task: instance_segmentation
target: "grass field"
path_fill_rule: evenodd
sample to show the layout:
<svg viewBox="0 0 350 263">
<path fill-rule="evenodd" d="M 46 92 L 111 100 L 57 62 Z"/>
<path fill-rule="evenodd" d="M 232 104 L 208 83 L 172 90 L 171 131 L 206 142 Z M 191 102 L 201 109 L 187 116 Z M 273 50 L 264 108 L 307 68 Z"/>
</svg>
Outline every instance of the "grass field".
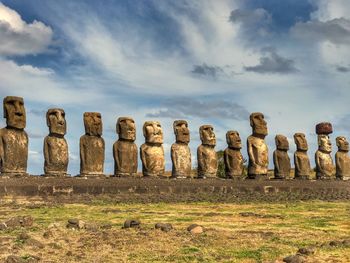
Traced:
<svg viewBox="0 0 350 263">
<path fill-rule="evenodd" d="M 287 204 L 266 204 L 262 203 L 246 204 L 192 203 L 164 204 L 120 204 L 102 201 L 97 201 L 87 204 L 37 204 L 21 202 L 2 202 L 0 208 L 0 221 L 19 215 L 30 215 L 35 219 L 32 227 L 0 230 L 0 257 L 3 261 L 8 255 L 17 255 L 27 262 L 35 262 L 34 257 L 41 258 L 40 262 L 281 262 L 284 257 L 296 253 L 299 247 L 316 246 L 315 254 L 307 257 L 307 262 L 350 262 L 350 246 L 340 244 L 333 246 L 328 245 L 330 241 L 339 241 L 350 238 L 350 203 L 340 202 L 299 202 Z M 71 218 L 81 219 L 89 225 L 88 229 L 74 230 L 66 228 L 67 220 Z M 137 229 L 120 229 L 124 221 L 131 218 L 141 219 L 141 227 Z M 192 222 L 204 226 L 204 234 L 191 235 L 186 229 Z M 169 232 L 164 232 L 154 229 L 154 224 L 158 222 L 172 223 L 174 229 Z M 23 239 L 23 232 L 30 236 Z"/>
</svg>

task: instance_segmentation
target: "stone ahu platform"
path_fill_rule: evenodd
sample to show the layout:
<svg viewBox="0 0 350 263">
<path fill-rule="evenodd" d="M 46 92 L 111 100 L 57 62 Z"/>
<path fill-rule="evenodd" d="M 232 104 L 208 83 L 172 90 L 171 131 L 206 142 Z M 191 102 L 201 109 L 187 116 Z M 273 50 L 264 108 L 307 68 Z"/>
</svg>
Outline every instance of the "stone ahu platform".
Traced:
<svg viewBox="0 0 350 263">
<path fill-rule="evenodd" d="M 269 180 L 257 181 L 253 180 L 237 181 L 221 179 L 178 179 L 174 180 L 153 178 L 116 178 L 96 179 L 70 178 L 46 178 L 33 176 L 25 178 L 0 178 L 0 200 L 14 200 L 23 198 L 28 201 L 48 201 L 68 203 L 75 202 L 89 202 L 98 199 L 106 199 L 117 202 L 186 202 L 199 201 L 222 202 L 248 202 L 252 201 L 273 202 L 285 202 L 299 200 L 324 200 L 328 201 L 343 200 L 350 200 L 350 181 L 320 181 L 298 180 Z"/>
</svg>

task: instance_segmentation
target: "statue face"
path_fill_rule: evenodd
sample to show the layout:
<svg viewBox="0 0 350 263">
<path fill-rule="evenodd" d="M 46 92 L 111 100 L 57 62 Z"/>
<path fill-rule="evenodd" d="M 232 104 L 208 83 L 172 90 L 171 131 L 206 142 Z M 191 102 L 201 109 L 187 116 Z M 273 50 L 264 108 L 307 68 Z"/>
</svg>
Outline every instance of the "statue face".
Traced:
<svg viewBox="0 0 350 263">
<path fill-rule="evenodd" d="M 201 125 L 199 131 L 200 135 L 200 139 L 201 139 L 203 145 L 215 146 L 216 144 L 216 139 L 213 127 L 210 125 Z"/>
<path fill-rule="evenodd" d="M 20 129 L 24 129 L 26 125 L 26 113 L 25 111 L 23 98 L 19 97 L 11 96 L 6 96 L 3 101 L 4 113 L 4 118 L 6 118 L 7 127 Z"/>
<path fill-rule="evenodd" d="M 253 134 L 265 136 L 268 134 L 267 125 L 266 121 L 264 119 L 264 115 L 261 113 L 252 113 L 250 116 L 250 124 L 253 129 Z"/>
<path fill-rule="evenodd" d="M 188 144 L 190 140 L 190 135 L 187 121 L 183 120 L 176 120 L 178 121 L 174 121 L 173 125 L 174 131 L 176 138 L 176 142 L 178 142 Z"/>
<path fill-rule="evenodd" d="M 297 147 L 297 150 L 303 151 L 307 151 L 308 150 L 308 146 L 307 141 L 305 135 L 306 134 L 300 133 L 295 133 L 294 136 L 294 140 Z"/>
<path fill-rule="evenodd" d="M 56 108 L 54 109 L 50 109 L 48 110 L 46 115 L 47 123 L 48 126 L 50 131 L 50 134 L 55 134 L 62 135 L 62 136 L 66 134 L 66 126 L 65 113 L 63 109 L 60 109 Z"/>
<path fill-rule="evenodd" d="M 286 151 L 289 150 L 289 144 L 287 139 L 288 138 L 282 135 L 276 135 L 275 139 L 276 147 L 278 150 L 282 150 Z"/>
<path fill-rule="evenodd" d="M 236 131 L 228 131 L 226 134 L 226 139 L 227 143 L 230 148 L 239 149 L 243 148 L 242 147 L 241 139 L 239 133 Z"/>
<path fill-rule="evenodd" d="M 319 150 L 324 152 L 327 153 L 331 153 L 332 149 L 332 145 L 330 140 L 328 136 L 329 135 L 318 135 L 318 140 Z"/>
<path fill-rule="evenodd" d="M 85 132 L 87 135 L 96 136 L 101 136 L 102 134 L 102 121 L 101 114 L 97 112 L 85 112 L 84 115 L 84 120 Z"/>
<path fill-rule="evenodd" d="M 136 128 L 135 123 L 133 119 L 128 117 L 120 117 L 122 118 L 118 118 L 116 128 L 117 133 L 119 134 L 119 138 L 122 139 L 130 141 L 135 141 L 136 137 Z"/>
<path fill-rule="evenodd" d="M 143 132 L 146 142 L 149 143 L 162 144 L 163 142 L 163 135 L 162 128 L 159 122 L 157 121 L 147 121 L 146 123 L 145 121 L 143 128 Z"/>
<path fill-rule="evenodd" d="M 349 150 L 349 144 L 344 136 L 340 136 L 336 138 L 336 143 L 338 147 L 339 152 L 340 151 L 344 151 L 348 152 Z"/>
</svg>

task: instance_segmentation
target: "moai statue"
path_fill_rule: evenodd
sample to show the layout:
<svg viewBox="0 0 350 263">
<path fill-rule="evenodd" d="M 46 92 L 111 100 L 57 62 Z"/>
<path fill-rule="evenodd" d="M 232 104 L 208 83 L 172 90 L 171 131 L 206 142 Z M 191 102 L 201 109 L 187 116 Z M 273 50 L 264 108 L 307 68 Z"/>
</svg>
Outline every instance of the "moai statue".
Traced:
<svg viewBox="0 0 350 263">
<path fill-rule="evenodd" d="M 336 143 L 338 147 L 338 151 L 337 151 L 335 156 L 336 162 L 336 178 L 342 180 L 350 180 L 350 157 L 348 153 L 349 151 L 349 144 L 344 136 L 340 136 L 336 138 Z"/>
<path fill-rule="evenodd" d="M 157 121 L 146 121 L 143 126 L 143 134 L 145 138 L 145 143 L 141 145 L 140 150 L 140 155 L 142 163 L 142 168 L 143 176 L 156 176 L 163 177 L 165 170 L 165 161 L 163 145 L 163 134 L 161 124 Z"/>
<path fill-rule="evenodd" d="M 318 149 L 315 154 L 316 172 L 316 179 L 331 179 L 335 178 L 333 159 L 331 158 L 332 145 L 330 141 L 329 136 L 332 132 L 332 125 L 329 123 L 321 123 L 316 125 L 316 132 L 318 136 Z"/>
<path fill-rule="evenodd" d="M 65 114 L 64 109 L 54 108 L 48 110 L 46 115 L 47 125 L 49 128 L 49 135 L 45 137 L 44 142 L 44 160 L 45 158 L 44 167 L 45 176 L 67 176 L 68 156 L 68 145 L 64 136 L 66 133 L 66 125 Z"/>
<path fill-rule="evenodd" d="M 231 179 L 243 179 L 243 174 L 244 168 L 243 157 L 241 153 L 241 151 L 242 145 L 240 136 L 238 132 L 236 131 L 228 131 L 226 134 L 226 139 L 228 146 L 225 150 L 224 152 L 224 156 L 225 170 L 226 178 Z"/>
<path fill-rule="evenodd" d="M 173 124 L 174 134 L 175 132 L 176 141 L 171 147 L 172 171 L 172 178 L 183 178 L 190 177 L 192 168 L 191 161 L 191 153 L 188 144 L 190 141 L 190 135 L 187 121 L 183 120 L 176 120 Z"/>
<path fill-rule="evenodd" d="M 273 153 L 274 169 L 274 178 L 277 179 L 285 179 L 290 177 L 290 172 L 291 168 L 290 159 L 288 155 L 289 145 L 288 141 L 286 136 L 281 135 L 276 135 L 275 140 L 276 145 L 276 149 Z"/>
<path fill-rule="evenodd" d="M 294 139 L 297 149 L 294 154 L 295 177 L 295 179 L 309 179 L 311 168 L 310 161 L 307 153 L 308 149 L 308 146 L 307 141 L 305 137 L 305 134 L 301 133 L 295 133 L 294 135 Z"/>
<path fill-rule="evenodd" d="M 218 163 L 216 151 L 215 152 L 216 139 L 213 127 L 210 125 L 203 125 L 199 127 L 200 138 L 202 143 L 197 149 L 197 155 L 198 169 L 197 174 L 198 172 L 197 178 L 216 177 L 217 175 Z"/>
<path fill-rule="evenodd" d="M 0 129 L 0 171 L 3 176 L 26 176 L 28 153 L 28 136 L 24 129 L 26 125 L 26 115 L 23 98 L 12 96 L 8 96 L 4 98 L 3 103 L 4 118 L 6 118 L 7 127 Z"/>
<path fill-rule="evenodd" d="M 81 136 L 80 141 L 80 176 L 85 177 L 104 177 L 104 170 L 105 148 L 105 143 L 102 137 L 102 123 L 101 114 L 97 112 L 84 112 L 84 119 L 85 135 Z"/>
<path fill-rule="evenodd" d="M 268 178 L 268 162 L 269 164 L 268 155 L 268 148 L 266 143 L 264 139 L 268 133 L 267 124 L 262 113 L 257 112 L 250 115 L 250 125 L 252 128 L 252 134 L 247 139 L 247 147 L 249 159 L 248 170 L 248 178 L 251 179 Z"/>
<path fill-rule="evenodd" d="M 133 119 L 129 117 L 120 117 L 117 121 L 116 127 L 116 131 L 119 137 L 119 139 L 114 143 L 113 148 L 113 153 L 115 165 L 114 174 L 116 176 L 136 176 L 138 164 L 137 156 L 138 158 L 137 147 L 134 142 L 136 138 L 136 130 L 135 123 Z"/>
</svg>

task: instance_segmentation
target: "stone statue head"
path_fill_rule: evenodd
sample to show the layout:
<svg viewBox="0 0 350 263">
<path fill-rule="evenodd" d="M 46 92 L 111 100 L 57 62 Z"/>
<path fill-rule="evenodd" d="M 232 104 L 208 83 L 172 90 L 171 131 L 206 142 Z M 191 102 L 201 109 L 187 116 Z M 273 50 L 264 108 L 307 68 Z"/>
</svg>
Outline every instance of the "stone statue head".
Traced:
<svg viewBox="0 0 350 263">
<path fill-rule="evenodd" d="M 163 142 L 163 133 L 162 128 L 160 122 L 156 121 L 146 121 L 143 126 L 143 134 L 147 143 L 160 144 L 164 143 Z"/>
<path fill-rule="evenodd" d="M 214 146 L 216 145 L 216 139 L 213 127 L 212 125 L 203 125 L 199 127 L 200 138 L 201 140 L 203 145 Z"/>
<path fill-rule="evenodd" d="M 287 137 L 283 135 L 276 135 L 275 138 L 276 148 L 279 150 L 288 151 L 289 149 L 289 143 Z"/>
<path fill-rule="evenodd" d="M 338 136 L 336 139 L 336 143 L 339 151 L 341 151 L 348 152 L 349 150 L 349 144 L 344 136 Z"/>
<path fill-rule="evenodd" d="M 119 137 L 119 139 L 121 139 L 129 141 L 135 141 L 136 137 L 136 128 L 135 123 L 133 119 L 129 117 L 121 117 L 119 118 L 118 118 L 116 126 L 116 132 L 118 133 Z"/>
<path fill-rule="evenodd" d="M 250 114 L 250 126 L 251 126 L 253 130 L 253 134 L 256 135 L 264 136 L 265 137 L 268 133 L 267 124 L 262 113 L 258 112 L 257 112 Z"/>
<path fill-rule="evenodd" d="M 49 128 L 50 134 L 53 134 L 62 136 L 66 134 L 66 126 L 65 113 L 63 109 L 56 108 L 52 108 L 48 110 L 46 114 L 47 125 Z"/>
<path fill-rule="evenodd" d="M 183 120 L 177 120 L 173 122 L 173 127 L 176 138 L 176 142 L 188 144 L 190 141 L 190 134 L 187 121 Z"/>
<path fill-rule="evenodd" d="M 3 106 L 4 118 L 6 118 L 7 127 L 11 128 L 24 129 L 26 125 L 26 113 L 25 111 L 23 98 L 14 96 L 8 96 L 4 98 L 3 102 Z"/>
<path fill-rule="evenodd" d="M 304 133 L 295 133 L 294 136 L 294 141 L 297 147 L 297 150 L 302 151 L 307 151 L 308 149 L 308 144 Z"/>
<path fill-rule="evenodd" d="M 332 149 L 332 145 L 328 135 L 322 134 L 320 135 L 318 135 L 318 149 L 323 152 L 327 153 L 331 153 Z"/>
<path fill-rule="evenodd" d="M 226 133 L 226 139 L 227 143 L 230 148 L 239 149 L 243 148 L 242 147 L 241 139 L 239 133 L 236 131 L 231 130 Z"/>
<path fill-rule="evenodd" d="M 84 121 L 85 131 L 86 135 L 97 136 L 101 136 L 102 134 L 102 121 L 101 114 L 97 112 L 85 112 L 83 118 L 84 116 Z"/>
</svg>

